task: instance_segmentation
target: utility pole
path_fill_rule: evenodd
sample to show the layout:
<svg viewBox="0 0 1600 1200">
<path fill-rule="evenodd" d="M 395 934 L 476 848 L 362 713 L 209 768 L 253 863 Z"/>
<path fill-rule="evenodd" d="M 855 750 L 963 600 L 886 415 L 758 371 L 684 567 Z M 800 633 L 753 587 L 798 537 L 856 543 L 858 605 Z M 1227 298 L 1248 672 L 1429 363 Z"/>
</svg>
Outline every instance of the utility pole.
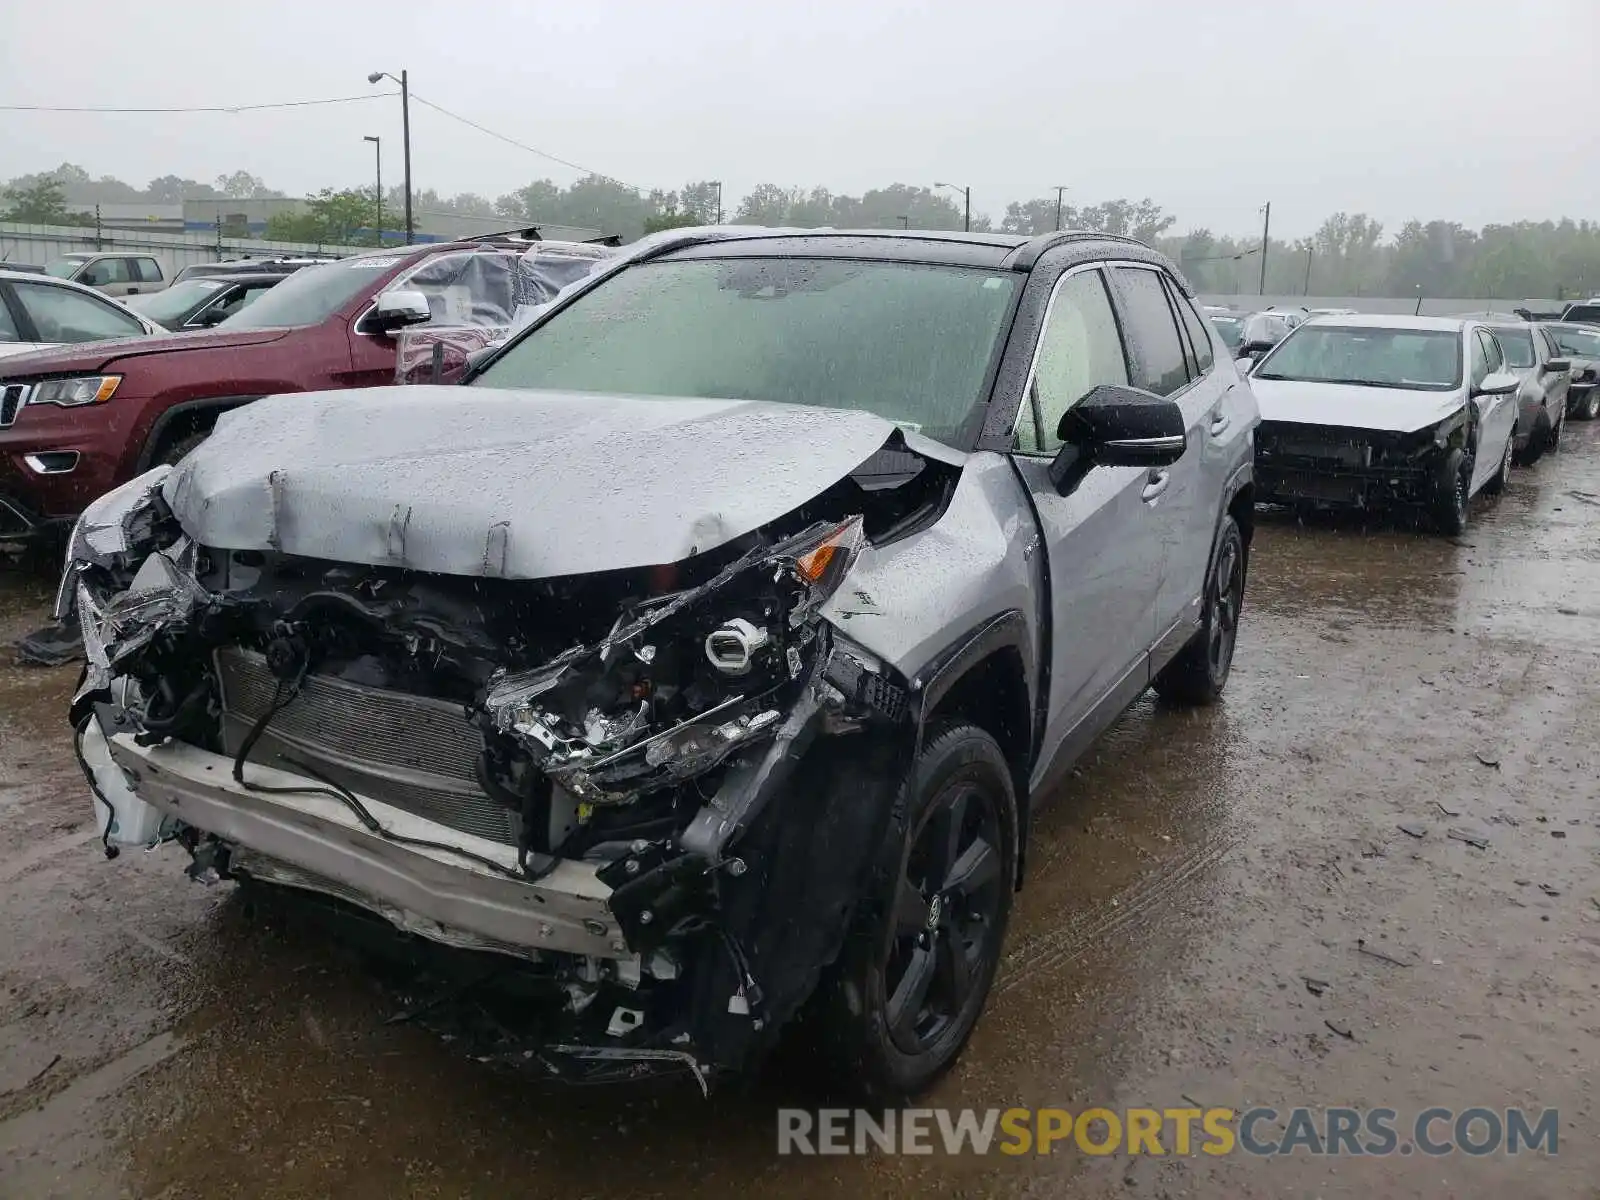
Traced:
<svg viewBox="0 0 1600 1200">
<path fill-rule="evenodd" d="M 1305 280 L 1303 291 L 1303 295 L 1309 297 L 1309 287 L 1311 279 L 1312 263 L 1314 250 L 1312 246 L 1308 244 L 1307 249 L 1307 258 Z"/>
<path fill-rule="evenodd" d="M 95 208 L 95 244 L 97 252 L 103 250 L 101 215 L 100 203 L 96 203 Z"/>
<path fill-rule="evenodd" d="M 381 160 L 381 139 L 377 136 L 367 135 L 362 140 L 372 143 L 375 149 L 375 158 L 376 178 L 375 182 L 376 232 L 378 245 L 383 246 L 383 202 Z"/>
<path fill-rule="evenodd" d="M 715 223 L 720 226 L 723 222 L 723 212 L 722 183 L 720 180 L 711 182 L 716 189 L 716 219 Z"/>
<path fill-rule="evenodd" d="M 1055 231 L 1061 231 L 1063 222 L 1063 200 L 1064 192 L 1069 189 L 1064 186 L 1056 186 L 1057 198 L 1055 220 Z"/>
<path fill-rule="evenodd" d="M 402 108 L 403 162 L 405 199 L 405 239 L 407 246 L 414 243 L 413 198 L 411 156 L 411 143 L 409 127 L 409 97 L 408 72 L 403 69 L 398 78 L 388 72 L 379 71 L 368 74 L 369 83 L 375 84 L 386 77 L 399 84 L 401 90 Z"/>
<path fill-rule="evenodd" d="M 1258 290 L 1260 295 L 1264 296 L 1267 268 L 1269 242 L 1271 201 L 1264 205 L 1264 219 L 1261 252 L 1260 280 Z"/>
</svg>

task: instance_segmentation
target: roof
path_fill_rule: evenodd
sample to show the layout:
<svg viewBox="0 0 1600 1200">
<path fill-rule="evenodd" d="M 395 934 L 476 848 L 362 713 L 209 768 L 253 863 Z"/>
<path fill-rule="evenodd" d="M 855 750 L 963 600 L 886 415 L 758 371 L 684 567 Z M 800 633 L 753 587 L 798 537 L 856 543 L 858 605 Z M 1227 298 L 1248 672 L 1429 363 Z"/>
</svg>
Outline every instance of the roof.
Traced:
<svg viewBox="0 0 1600 1200">
<path fill-rule="evenodd" d="M 1445 317 L 1384 314 L 1352 314 L 1338 317 L 1319 317 L 1314 324 L 1314 328 L 1364 328 L 1429 331 L 1461 331 L 1466 325 L 1483 323 L 1475 318 L 1454 316 Z"/>
</svg>

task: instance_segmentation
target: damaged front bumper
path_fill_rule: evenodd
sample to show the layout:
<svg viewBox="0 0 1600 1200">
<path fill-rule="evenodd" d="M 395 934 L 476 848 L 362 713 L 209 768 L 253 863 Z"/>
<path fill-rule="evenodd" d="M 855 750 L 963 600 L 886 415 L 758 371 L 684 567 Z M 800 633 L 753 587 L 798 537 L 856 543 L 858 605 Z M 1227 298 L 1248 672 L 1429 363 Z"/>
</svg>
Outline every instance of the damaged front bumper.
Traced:
<svg viewBox="0 0 1600 1200">
<path fill-rule="evenodd" d="M 504 874 L 445 850 L 405 844 L 370 832 L 346 805 L 322 795 L 303 793 L 318 781 L 261 766 L 251 772 L 256 791 L 232 782 L 230 759 L 178 742 L 141 747 L 128 732 L 105 736 L 97 721 L 85 734 L 85 757 L 92 761 L 97 742 L 105 747 L 126 783 L 126 793 L 112 787 L 107 797 L 130 830 L 149 829 L 149 822 L 125 819 L 135 800 L 150 804 L 166 817 L 247 849 L 231 857 L 230 872 L 341 897 L 380 915 L 402 930 L 453 946 L 525 955 L 554 951 L 609 960 L 632 958 L 606 902 L 611 889 L 598 880 L 594 864 L 562 860 L 539 881 L 515 880 L 515 850 L 418 817 L 366 795 L 361 801 L 386 829 L 422 843 L 449 844 L 502 866 Z"/>
<path fill-rule="evenodd" d="M 1292 422 L 1264 421 L 1258 426 L 1255 477 L 1260 502 L 1336 508 L 1378 509 L 1424 505 L 1432 499 L 1438 484 L 1440 466 L 1449 448 L 1461 444 L 1464 431 L 1459 414 L 1439 426 L 1410 433 L 1305 425 Z"/>
<path fill-rule="evenodd" d="M 431 576 L 197 547 L 162 508 L 157 479 L 144 478 L 79 521 L 56 612 L 81 621 L 88 667 L 72 708 L 81 761 L 99 807 L 107 848 L 175 840 L 191 853 L 190 876 L 206 882 L 232 877 L 338 900 L 442 946 L 512 956 L 547 984 L 542 1045 L 594 1072 L 689 1066 L 698 1080 L 747 1067 L 798 1010 L 841 948 L 915 740 L 908 682 L 823 619 L 818 611 L 861 545 L 860 517 L 806 519 L 703 568 L 698 584 L 640 592 L 637 581 L 602 581 L 629 591 L 597 635 L 573 643 L 568 623 L 596 609 L 592 579 L 560 580 L 536 594 Z M 516 631 L 549 627 L 569 648 L 539 660 Z M 503 599 L 504 622 L 483 614 Z"/>
</svg>

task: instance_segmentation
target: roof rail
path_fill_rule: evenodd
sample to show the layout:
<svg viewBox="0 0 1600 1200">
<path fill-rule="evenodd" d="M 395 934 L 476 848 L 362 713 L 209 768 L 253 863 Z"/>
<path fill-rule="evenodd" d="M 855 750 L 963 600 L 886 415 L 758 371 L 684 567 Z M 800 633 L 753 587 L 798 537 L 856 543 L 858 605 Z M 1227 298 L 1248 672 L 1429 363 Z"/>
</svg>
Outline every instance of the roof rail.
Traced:
<svg viewBox="0 0 1600 1200">
<path fill-rule="evenodd" d="M 1080 241 L 1110 241 L 1150 248 L 1146 243 L 1129 236 L 1083 230 L 1059 230 L 1035 236 L 1012 252 L 1008 257 L 1007 265 L 1013 270 L 1029 270 L 1043 254 L 1059 246 Z"/>
<path fill-rule="evenodd" d="M 510 229 L 473 235 L 465 235 L 455 240 L 463 242 L 488 242 L 509 240 L 544 241 L 541 227 L 536 225 L 523 225 Z M 616 234 L 603 234 L 596 237 L 582 239 L 583 244 L 593 244 L 616 247 L 621 245 L 621 236 Z"/>
</svg>

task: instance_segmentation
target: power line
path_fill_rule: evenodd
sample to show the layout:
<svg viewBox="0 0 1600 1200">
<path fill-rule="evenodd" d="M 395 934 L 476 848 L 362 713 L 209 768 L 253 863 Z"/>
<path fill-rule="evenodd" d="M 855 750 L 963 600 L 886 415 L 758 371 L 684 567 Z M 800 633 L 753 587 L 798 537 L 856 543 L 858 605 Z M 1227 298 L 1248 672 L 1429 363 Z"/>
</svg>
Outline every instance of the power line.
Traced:
<svg viewBox="0 0 1600 1200">
<path fill-rule="evenodd" d="M 412 100 L 491 137 L 537 156 L 646 195 L 650 190 L 604 174 L 577 163 L 526 144 L 460 115 L 424 98 L 411 89 L 410 96 Z"/>
<path fill-rule="evenodd" d="M 331 105 L 395 97 L 399 92 L 378 92 L 340 97 L 239 105 L 209 106 L 136 107 L 100 106 L 0 105 L 0 111 L 22 112 L 133 114 L 222 113 L 235 114 L 252 111 Z"/>
</svg>

